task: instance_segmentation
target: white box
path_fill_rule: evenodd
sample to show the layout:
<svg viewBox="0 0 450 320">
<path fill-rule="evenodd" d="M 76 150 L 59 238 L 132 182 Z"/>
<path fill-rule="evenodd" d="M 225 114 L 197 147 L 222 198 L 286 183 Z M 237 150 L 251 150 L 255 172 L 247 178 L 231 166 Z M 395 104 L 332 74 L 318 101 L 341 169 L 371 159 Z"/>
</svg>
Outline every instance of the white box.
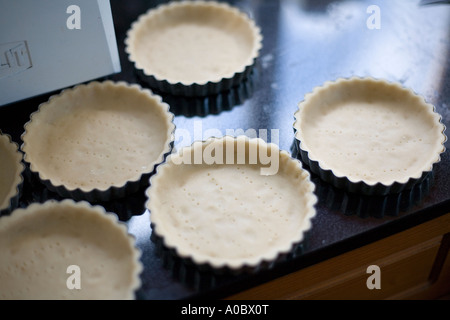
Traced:
<svg viewBox="0 0 450 320">
<path fill-rule="evenodd" d="M 119 72 L 121 69 L 109 0 L 0 0 L 0 106 L 64 88 Z"/>
</svg>

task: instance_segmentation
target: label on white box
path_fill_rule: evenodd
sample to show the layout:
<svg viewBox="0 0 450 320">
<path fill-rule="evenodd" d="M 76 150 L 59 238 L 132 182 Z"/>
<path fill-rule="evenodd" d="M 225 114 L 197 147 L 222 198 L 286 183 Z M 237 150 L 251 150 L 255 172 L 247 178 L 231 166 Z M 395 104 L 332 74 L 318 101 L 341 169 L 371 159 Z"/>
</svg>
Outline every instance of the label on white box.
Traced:
<svg viewBox="0 0 450 320">
<path fill-rule="evenodd" d="M 31 59 L 29 51 L 27 45 L 26 41 L 21 41 L 19 42 L 15 42 L 3 44 L 0 44 L 0 79 L 5 77 L 19 73 L 23 71 L 32 67 Z"/>
</svg>

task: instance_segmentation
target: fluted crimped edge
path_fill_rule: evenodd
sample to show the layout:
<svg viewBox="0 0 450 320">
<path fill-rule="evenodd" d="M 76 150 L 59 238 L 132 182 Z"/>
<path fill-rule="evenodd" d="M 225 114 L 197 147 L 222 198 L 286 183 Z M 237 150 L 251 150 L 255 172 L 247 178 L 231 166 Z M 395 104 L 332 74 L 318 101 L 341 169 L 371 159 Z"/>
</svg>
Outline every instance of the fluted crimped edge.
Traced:
<svg viewBox="0 0 450 320">
<path fill-rule="evenodd" d="M 10 149 L 9 151 L 16 157 L 17 173 L 14 181 L 12 185 L 11 184 L 11 189 L 7 197 L 6 203 L 0 208 L 0 216 L 9 214 L 18 207 L 23 185 L 24 181 L 23 172 L 24 174 L 25 167 L 23 163 L 23 156 L 21 152 L 18 144 L 13 141 L 10 135 L 3 133 L 0 129 L 0 139 L 4 140 L 5 146 Z"/>
<path fill-rule="evenodd" d="M 266 269 L 282 259 L 293 251 L 304 240 L 304 236 L 312 229 L 312 221 L 316 214 L 315 206 L 318 200 L 314 192 L 315 188 L 315 184 L 311 181 L 309 172 L 303 169 L 301 162 L 297 159 L 292 158 L 288 152 L 280 149 L 274 143 L 266 143 L 262 138 L 250 138 L 246 136 L 225 136 L 221 137 L 211 137 L 206 140 L 193 142 L 191 146 L 182 148 L 179 152 L 169 155 L 166 162 L 157 168 L 157 173 L 150 178 L 150 186 L 146 192 L 148 199 L 146 206 L 150 213 L 150 222 L 152 230 L 152 239 L 156 244 L 161 244 L 175 255 L 183 260 L 196 266 L 201 270 L 207 270 L 217 274 L 230 273 L 237 275 L 244 273 L 249 273 L 261 270 Z M 153 197 L 152 192 L 157 184 L 164 180 L 164 174 L 173 165 L 177 165 L 172 162 L 172 157 L 182 157 L 183 153 L 198 148 L 202 148 L 207 145 L 219 141 L 245 141 L 248 145 L 255 144 L 278 151 L 281 158 L 293 168 L 291 169 L 301 173 L 303 178 L 300 183 L 306 183 L 308 186 L 305 194 L 306 200 L 307 211 L 304 218 L 303 227 L 299 232 L 298 237 L 278 249 L 276 253 L 270 256 L 263 256 L 250 262 L 244 260 L 238 263 L 234 263 L 227 261 L 217 262 L 206 259 L 202 259 L 189 252 L 180 251 L 176 243 L 171 242 L 158 226 L 159 222 L 157 216 L 158 208 L 155 208 L 152 202 Z M 284 162 L 280 161 L 280 165 Z"/>
<path fill-rule="evenodd" d="M 130 28 L 125 39 L 125 51 L 128 56 L 129 61 L 133 64 L 136 71 L 141 80 L 145 82 L 151 87 L 165 93 L 171 94 L 176 96 L 197 97 L 213 95 L 230 89 L 248 78 L 256 62 L 261 50 L 263 37 L 260 29 L 250 17 L 238 9 L 227 4 L 214 1 L 204 1 L 197 0 L 193 1 L 173 1 L 169 3 L 159 5 L 155 8 L 151 8 L 145 13 L 140 15 Z M 134 34 L 139 25 L 145 21 L 159 15 L 164 15 L 167 11 L 179 9 L 187 6 L 194 7 L 197 6 L 207 6 L 213 8 L 218 8 L 243 19 L 247 22 L 254 35 L 254 40 L 252 53 L 249 59 L 243 63 L 241 67 L 232 74 L 216 79 L 200 82 L 191 82 L 187 83 L 182 81 L 174 82 L 156 75 L 142 67 L 131 47 L 134 40 Z"/>
<path fill-rule="evenodd" d="M 108 201 L 114 199 L 122 198 L 137 191 L 143 186 L 147 186 L 150 176 L 155 172 L 155 168 L 164 161 L 168 154 L 172 152 L 175 136 L 174 114 L 170 110 L 170 106 L 162 100 L 160 96 L 153 93 L 151 90 L 144 88 L 137 84 L 130 84 L 124 81 L 115 82 L 108 80 L 103 82 L 93 81 L 87 84 L 79 84 L 72 88 L 68 88 L 63 90 L 58 94 L 52 96 L 45 102 L 40 104 L 37 111 L 32 113 L 29 120 L 24 126 L 24 132 L 21 137 L 23 143 L 21 147 L 24 154 L 24 162 L 29 167 L 32 174 L 36 176 L 47 188 L 63 197 L 70 198 L 77 200 L 86 200 L 92 202 Z M 63 97 L 66 92 L 73 92 L 84 89 L 89 90 L 99 86 L 123 87 L 147 94 L 148 98 L 156 102 L 156 105 L 161 108 L 166 117 L 169 126 L 167 134 L 167 140 L 164 147 L 159 156 L 144 172 L 140 172 L 120 186 L 111 186 L 105 189 L 93 188 L 88 189 L 76 188 L 70 188 L 61 184 L 55 184 L 50 177 L 45 176 L 33 162 L 33 158 L 27 151 L 27 147 L 26 138 L 30 131 L 34 118 L 39 116 L 45 111 L 45 107 L 54 101 Z"/>
<path fill-rule="evenodd" d="M 310 169 L 314 173 L 318 175 L 322 179 L 338 188 L 345 189 L 350 192 L 368 195 L 385 195 L 394 193 L 398 193 L 411 188 L 424 180 L 441 160 L 440 155 L 445 152 L 445 143 L 447 140 L 445 133 L 446 128 L 442 121 L 442 116 L 437 113 L 434 105 L 426 102 L 424 98 L 420 96 L 411 89 L 405 87 L 398 83 L 388 81 L 371 77 L 354 77 L 348 78 L 339 78 L 334 81 L 326 81 L 323 85 L 315 87 L 311 92 L 305 95 L 304 99 L 298 105 L 298 109 L 294 114 L 294 121 L 293 126 L 295 139 L 297 146 L 300 158 Z M 299 127 L 299 120 L 302 115 L 302 108 L 309 98 L 322 92 L 330 86 L 349 81 L 369 81 L 391 86 L 398 90 L 405 91 L 414 96 L 421 98 L 423 105 L 433 116 L 436 122 L 441 128 L 441 139 L 440 143 L 441 147 L 437 154 L 432 156 L 428 164 L 423 166 L 428 168 L 421 171 L 406 178 L 405 181 L 395 180 L 388 184 L 380 182 L 371 184 L 363 180 L 353 180 L 346 176 L 337 175 L 332 169 L 323 168 L 320 163 L 320 159 L 314 159 L 310 154 L 310 150 L 303 142 L 302 132 Z"/>
<path fill-rule="evenodd" d="M 132 254 L 130 257 L 133 262 L 132 279 L 128 288 L 125 289 L 125 300 L 135 300 L 137 291 L 139 290 L 142 284 L 141 277 L 140 277 L 144 267 L 141 261 L 142 251 L 137 247 L 135 236 L 129 233 L 126 224 L 118 219 L 117 215 L 107 211 L 101 206 L 97 205 L 93 205 L 85 201 L 77 202 L 71 199 L 65 199 L 61 201 L 49 200 L 43 203 L 33 203 L 25 208 L 19 208 L 15 210 L 9 215 L 4 217 L 0 217 L 0 226 L 4 229 L 11 223 L 18 220 L 24 219 L 38 211 L 56 206 L 78 208 L 83 208 L 107 221 L 119 232 L 123 233 L 125 239 L 129 240 L 129 244 Z M 98 297 L 98 299 L 104 299 L 104 297 Z"/>
</svg>

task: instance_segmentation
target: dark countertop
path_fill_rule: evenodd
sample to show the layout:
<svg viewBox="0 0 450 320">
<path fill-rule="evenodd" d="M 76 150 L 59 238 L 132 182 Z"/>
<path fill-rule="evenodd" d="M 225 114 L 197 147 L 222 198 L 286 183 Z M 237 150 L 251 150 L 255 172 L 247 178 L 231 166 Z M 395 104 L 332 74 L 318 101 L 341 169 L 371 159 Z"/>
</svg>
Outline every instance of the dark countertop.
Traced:
<svg viewBox="0 0 450 320">
<path fill-rule="evenodd" d="M 164 96 L 175 114 L 175 126 L 188 130 L 194 139 L 203 139 L 217 132 L 224 134 L 229 130 L 241 129 L 245 132 L 267 130 L 273 142 L 278 142 L 281 149 L 290 150 L 294 142 L 293 115 L 304 95 L 328 80 L 353 76 L 369 76 L 399 82 L 415 91 L 436 107 L 446 128 L 450 126 L 450 5 L 419 6 L 419 1 L 400 0 L 394 1 L 314 1 L 282 0 L 276 1 L 238 0 L 229 2 L 250 14 L 261 28 L 264 37 L 262 50 L 253 75 L 245 84 L 230 93 L 204 99 L 183 100 Z M 319 200 L 313 226 L 299 250 L 268 269 L 253 274 L 216 276 L 194 269 L 187 263 L 169 258 L 170 254 L 150 241 L 151 231 L 148 212 L 144 208 L 144 190 L 123 202 L 112 204 L 111 210 L 127 212 L 121 219 L 127 223 L 142 252 L 142 261 L 145 268 L 142 274 L 142 286 L 137 295 L 138 299 L 224 298 L 228 295 L 316 263 L 450 212 L 450 156 L 447 150 L 429 178 L 410 192 L 388 197 L 359 197 L 331 188 L 313 176 L 316 183 Z M 125 33 L 137 16 L 162 1 L 129 1 L 110 0 L 123 72 L 106 78 L 140 83 L 124 51 Z M 0 108 L 0 129 L 19 143 L 23 127 L 38 104 L 47 100 L 48 94 Z M 56 197 L 27 177 L 21 205 Z M 369 5 L 379 5 L 381 16 L 381 29 L 370 30 L 366 23 L 371 14 L 366 11 Z M 176 149 L 190 143 L 179 139 L 175 143 Z M 278 137 L 271 134 L 273 129 L 278 130 Z M 203 136 L 195 136 L 199 131 Z"/>
</svg>

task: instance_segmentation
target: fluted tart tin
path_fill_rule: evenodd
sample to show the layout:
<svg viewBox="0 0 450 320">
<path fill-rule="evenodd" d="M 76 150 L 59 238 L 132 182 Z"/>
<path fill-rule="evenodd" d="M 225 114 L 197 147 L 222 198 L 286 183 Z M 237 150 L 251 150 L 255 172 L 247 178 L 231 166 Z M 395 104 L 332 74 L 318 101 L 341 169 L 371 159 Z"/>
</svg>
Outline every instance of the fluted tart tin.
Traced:
<svg viewBox="0 0 450 320">
<path fill-rule="evenodd" d="M 316 174 L 326 181 L 339 188 L 344 188 L 351 192 L 373 195 L 383 195 L 391 193 L 397 193 L 410 188 L 424 180 L 436 163 L 440 162 L 440 156 L 445 150 L 444 144 L 446 140 L 445 128 L 434 106 L 426 102 L 424 98 L 399 84 L 380 79 L 354 77 L 349 79 L 341 78 L 335 81 L 329 81 L 305 95 L 295 114 L 294 131 L 302 161 Z"/>
<path fill-rule="evenodd" d="M 141 79 L 151 87 L 160 91 L 175 95 L 188 96 L 204 96 L 216 94 L 230 89 L 248 78 L 255 64 L 262 46 L 263 35 L 253 19 L 239 9 L 228 4 L 214 1 L 172 1 L 149 10 L 140 16 L 131 26 L 125 40 L 125 51 Z"/>
<path fill-rule="evenodd" d="M 120 198 L 133 193 L 143 186 L 147 186 L 149 177 L 171 151 L 173 146 L 175 125 L 168 105 L 162 101 L 161 97 L 136 84 L 109 81 L 99 82 L 95 81 L 64 90 L 39 106 L 38 111 L 32 114 L 22 136 L 24 159 L 30 168 L 49 189 L 64 197 L 95 202 Z"/>
</svg>

